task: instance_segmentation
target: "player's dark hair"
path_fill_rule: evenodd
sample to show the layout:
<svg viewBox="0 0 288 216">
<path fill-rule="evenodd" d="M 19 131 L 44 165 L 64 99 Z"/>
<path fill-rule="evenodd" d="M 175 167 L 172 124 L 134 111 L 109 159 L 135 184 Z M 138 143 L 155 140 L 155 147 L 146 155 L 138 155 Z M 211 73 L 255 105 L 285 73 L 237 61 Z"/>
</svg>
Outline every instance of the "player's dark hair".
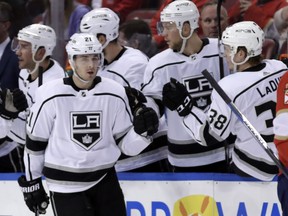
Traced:
<svg viewBox="0 0 288 216">
<path fill-rule="evenodd" d="M 106 35 L 102 33 L 99 33 L 95 36 L 97 36 L 97 40 L 100 36 L 105 36 L 106 38 Z M 118 37 L 113 40 L 108 43 L 117 43 L 118 39 Z"/>
<path fill-rule="evenodd" d="M 259 56 L 250 57 L 247 62 L 248 63 L 251 65 L 257 65 L 262 61 L 263 57 L 261 55 L 257 55 Z M 242 46 L 240 46 L 237 48 L 237 52 L 240 52 L 238 51 L 243 50 L 247 55 L 247 51 L 246 47 Z"/>
</svg>

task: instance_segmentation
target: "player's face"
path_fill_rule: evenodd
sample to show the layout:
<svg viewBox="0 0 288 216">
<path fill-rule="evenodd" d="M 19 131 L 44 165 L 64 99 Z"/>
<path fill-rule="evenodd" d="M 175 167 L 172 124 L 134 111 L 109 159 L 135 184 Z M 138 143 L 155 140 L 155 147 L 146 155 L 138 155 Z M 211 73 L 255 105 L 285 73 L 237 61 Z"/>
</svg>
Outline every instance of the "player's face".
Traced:
<svg viewBox="0 0 288 216">
<path fill-rule="evenodd" d="M 202 10 L 201 15 L 200 23 L 203 33 L 203 35 L 206 37 L 217 38 L 218 36 L 218 26 L 217 9 L 217 5 L 211 5 L 206 7 Z M 221 23 L 221 30 L 225 30 L 228 25 L 228 22 L 227 15 L 224 9 L 222 7 L 221 11 L 221 15 L 220 19 L 221 19 L 220 25 Z"/>
<path fill-rule="evenodd" d="M 24 41 L 18 41 L 17 49 L 16 50 L 16 54 L 18 57 L 18 61 L 19 67 L 20 69 L 24 69 L 33 70 L 35 67 L 35 62 L 33 61 L 32 54 L 31 43 Z"/>
<path fill-rule="evenodd" d="M 162 36 L 164 36 L 164 38 L 167 43 L 167 44 L 169 47 L 170 48 L 177 51 L 181 49 L 182 43 L 182 39 L 180 36 L 179 31 L 177 28 L 175 23 L 173 22 L 162 22 L 163 28 Z"/>
<path fill-rule="evenodd" d="M 76 56 L 75 61 L 75 70 L 76 70 L 78 75 L 83 79 L 87 81 L 91 81 L 96 77 L 98 70 L 101 65 L 101 55 L 99 54 L 88 54 L 86 55 L 80 55 Z"/>
</svg>

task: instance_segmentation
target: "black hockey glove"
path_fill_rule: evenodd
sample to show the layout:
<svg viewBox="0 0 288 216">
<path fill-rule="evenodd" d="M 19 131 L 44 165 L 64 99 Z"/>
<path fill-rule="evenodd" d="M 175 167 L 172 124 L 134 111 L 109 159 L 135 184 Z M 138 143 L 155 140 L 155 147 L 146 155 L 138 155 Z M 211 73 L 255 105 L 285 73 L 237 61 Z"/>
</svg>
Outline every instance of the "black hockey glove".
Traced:
<svg viewBox="0 0 288 216">
<path fill-rule="evenodd" d="M 28 105 L 25 94 L 19 89 L 14 89 L 12 92 L 8 89 L 4 89 L 6 90 L 0 91 L 0 114 L 3 118 L 8 119 L 8 120 L 17 118 L 19 112 L 24 111 L 28 106 Z"/>
<path fill-rule="evenodd" d="M 126 94 L 128 98 L 129 102 L 129 105 L 133 114 L 134 117 L 135 115 L 135 114 L 139 108 L 143 107 L 143 103 L 147 102 L 146 98 L 145 97 L 142 92 L 134 88 L 129 87 L 125 87 Z"/>
<path fill-rule="evenodd" d="M 170 109 L 172 111 L 177 110 L 178 114 L 181 116 L 185 116 L 189 114 L 192 108 L 193 104 L 193 100 L 184 85 L 179 82 L 175 79 L 171 78 L 169 83 L 166 83 L 163 88 L 163 97 L 162 99 L 163 105 Z"/>
<path fill-rule="evenodd" d="M 22 175 L 18 180 L 18 183 L 23 193 L 26 204 L 31 211 L 34 212 L 39 211 L 37 212 L 44 215 L 49 204 L 49 198 L 46 193 L 43 187 L 41 178 L 36 179 L 31 181 L 27 181 L 25 176 Z"/>
<path fill-rule="evenodd" d="M 156 113 L 153 109 L 149 107 L 144 106 L 140 108 L 139 108 L 135 114 L 133 121 L 134 129 L 137 134 L 147 137 L 147 136 L 151 136 L 158 131 L 159 121 L 158 117 Z"/>
</svg>

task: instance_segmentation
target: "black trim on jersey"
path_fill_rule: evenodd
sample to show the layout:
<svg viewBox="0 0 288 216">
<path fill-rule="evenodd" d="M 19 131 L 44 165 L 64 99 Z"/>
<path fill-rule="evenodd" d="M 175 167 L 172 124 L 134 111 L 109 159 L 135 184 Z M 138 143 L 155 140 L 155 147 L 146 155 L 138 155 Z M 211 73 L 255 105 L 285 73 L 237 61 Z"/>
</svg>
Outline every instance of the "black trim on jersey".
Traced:
<svg viewBox="0 0 288 216">
<path fill-rule="evenodd" d="M 76 85 L 73 80 L 72 76 L 64 78 L 63 77 L 63 81 L 65 85 L 71 85 L 75 91 L 80 91 L 84 89 L 82 89 L 77 86 Z M 90 88 L 86 90 L 90 90 L 93 89 L 96 85 L 102 81 L 101 77 L 100 76 L 96 76 L 94 79 L 92 84 Z"/>
<path fill-rule="evenodd" d="M 25 139 L 21 138 L 23 137 L 17 136 L 19 135 L 14 132 L 14 131 L 10 130 L 10 134 L 11 133 L 16 137 L 24 142 L 25 142 Z"/>
<path fill-rule="evenodd" d="M 33 178 L 32 177 L 32 170 L 30 169 L 31 165 L 31 160 L 30 155 L 28 152 L 27 157 L 28 169 L 29 177 L 32 181 Z"/>
<path fill-rule="evenodd" d="M 280 71 L 276 71 L 276 72 L 269 74 L 271 75 L 266 76 L 254 83 L 250 86 L 247 87 L 247 88 L 240 92 L 234 97 L 233 102 L 234 104 L 236 100 L 236 99 L 242 95 L 244 93 L 257 84 L 270 77 L 275 75 L 279 73 L 282 73 L 283 71 L 287 71 L 287 69 L 281 69 Z"/>
<path fill-rule="evenodd" d="M 127 48 L 122 46 L 122 49 L 121 50 L 115 58 L 109 63 L 108 62 L 105 58 L 104 61 L 104 67 L 111 64 L 112 63 L 117 60 L 120 59 L 123 54 L 127 49 Z"/>
<path fill-rule="evenodd" d="M 125 105 L 125 108 L 126 111 L 129 115 L 131 123 L 132 121 L 133 123 L 133 119 L 131 115 L 132 115 L 130 111 L 129 112 L 130 108 L 130 106 L 128 110 L 128 106 L 126 106 L 128 104 L 126 104 L 124 99 L 118 95 L 110 93 L 97 93 L 92 95 L 96 96 L 103 95 L 108 95 L 113 96 L 120 99 L 121 100 L 122 100 Z"/>
<path fill-rule="evenodd" d="M 73 94 L 58 94 L 60 95 L 55 95 L 49 98 L 48 98 L 44 101 L 42 103 L 39 109 L 38 110 L 37 114 L 35 118 L 35 120 L 32 127 L 31 126 L 32 130 L 31 128 L 31 134 L 33 133 L 34 129 L 35 126 L 39 115 L 45 103 L 55 98 L 60 97 L 77 97 Z M 93 94 L 93 96 L 106 95 L 108 95 L 121 99 L 125 105 L 126 108 L 125 109 L 128 114 L 129 114 L 130 120 L 132 122 L 133 122 L 131 114 L 129 111 L 129 110 L 123 98 L 118 95 L 113 94 L 109 93 L 98 93 L 100 94 L 96 93 L 98 94 Z M 69 76 L 68 78 L 64 78 L 64 80 L 67 79 L 69 79 Z"/>
<path fill-rule="evenodd" d="M 222 142 L 218 142 L 217 144 L 210 146 L 203 146 L 197 143 L 187 144 L 180 145 L 178 144 L 174 144 L 168 141 L 168 151 L 172 153 L 178 155 L 194 154 L 203 153 L 207 154 L 208 151 L 211 151 L 217 149 L 221 147 L 224 147 L 224 143 Z"/>
<path fill-rule="evenodd" d="M 90 182 L 97 181 L 112 169 L 113 167 L 96 171 L 90 172 L 83 172 L 79 173 L 71 172 L 60 170 L 55 169 L 44 166 L 43 171 L 43 175 L 47 178 L 58 181 L 80 182 Z"/>
<path fill-rule="evenodd" d="M 55 64 L 53 60 L 52 62 L 51 58 L 48 66 L 45 71 L 42 72 L 42 74 L 51 68 L 53 68 L 51 67 Z M 31 83 L 32 82 L 38 78 L 40 77 L 38 75 L 33 81 L 31 77 L 32 77 L 30 73 L 28 71 L 29 74 L 27 80 L 28 81 Z"/>
<path fill-rule="evenodd" d="M 204 46 L 208 45 L 210 42 L 208 38 L 202 38 L 201 41 L 202 41 L 202 45 L 200 49 L 197 53 L 197 54 L 201 52 L 203 50 Z M 190 57 L 190 56 L 184 53 L 182 53 L 184 56 L 189 57 Z M 177 50 L 173 50 L 175 52 L 179 52 Z"/>
<path fill-rule="evenodd" d="M 141 87 L 141 92 L 151 81 L 152 83 L 152 81 L 154 77 L 154 73 L 158 70 L 163 68 L 167 66 L 179 64 L 182 64 L 186 62 L 187 61 L 181 61 L 179 62 L 175 62 L 163 65 L 154 69 L 152 73 L 152 75 L 149 81 Z"/>
<path fill-rule="evenodd" d="M 26 139 L 26 145 L 27 149 L 37 152 L 35 151 L 44 151 L 46 148 L 48 144 L 48 141 L 42 142 L 44 141 L 38 141 L 32 140 L 27 134 Z"/>
<path fill-rule="evenodd" d="M 109 70 L 105 71 L 113 74 L 114 74 L 118 76 L 125 82 L 128 87 L 131 87 L 129 81 L 124 78 L 124 76 L 123 76 L 117 72 L 115 71 Z"/>
<path fill-rule="evenodd" d="M 266 67 L 266 63 L 264 62 L 261 63 L 255 66 L 253 66 L 242 71 L 243 72 L 254 72 L 252 71 L 258 72 Z"/>
<path fill-rule="evenodd" d="M 39 109 L 38 110 L 37 114 L 35 118 L 35 120 L 32 127 L 31 126 L 32 130 L 31 128 L 31 134 L 33 133 L 34 129 L 35 126 L 39 115 L 45 103 L 55 98 L 60 97 L 75 97 L 75 95 L 73 94 L 63 94 L 59 95 L 55 95 L 49 98 L 48 98 L 44 101 L 42 103 Z M 66 79 L 65 77 L 64 80 Z"/>
<path fill-rule="evenodd" d="M 236 146 L 235 145 L 234 150 L 235 154 L 238 155 L 239 158 L 257 169 L 269 174 L 275 174 L 279 173 L 279 168 L 275 165 L 270 165 L 264 162 L 252 159 L 253 158 L 250 158 L 244 153 L 240 150 L 236 148 Z"/>
</svg>

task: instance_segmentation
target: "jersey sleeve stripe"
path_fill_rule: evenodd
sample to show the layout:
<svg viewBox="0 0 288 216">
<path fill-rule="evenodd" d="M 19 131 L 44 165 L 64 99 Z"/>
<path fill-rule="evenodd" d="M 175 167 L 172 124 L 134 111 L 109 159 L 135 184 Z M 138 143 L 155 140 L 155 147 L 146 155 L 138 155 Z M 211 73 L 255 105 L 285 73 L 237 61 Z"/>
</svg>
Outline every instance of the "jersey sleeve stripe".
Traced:
<svg viewBox="0 0 288 216">
<path fill-rule="evenodd" d="M 48 144 L 48 140 L 46 141 L 42 141 L 38 140 L 36 141 L 31 139 L 29 135 L 27 135 L 26 138 L 26 147 L 27 149 L 32 151 L 35 152 L 44 151 L 46 148 Z"/>
</svg>

